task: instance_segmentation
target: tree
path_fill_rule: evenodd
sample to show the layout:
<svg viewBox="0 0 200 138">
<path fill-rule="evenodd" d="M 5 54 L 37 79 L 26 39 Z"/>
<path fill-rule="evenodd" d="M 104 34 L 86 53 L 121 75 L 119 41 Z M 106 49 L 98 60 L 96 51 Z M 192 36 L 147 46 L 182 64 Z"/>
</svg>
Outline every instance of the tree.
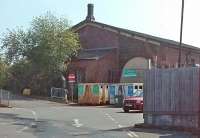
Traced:
<svg viewBox="0 0 200 138">
<path fill-rule="evenodd" d="M 4 49 L 5 53 L 6 60 L 10 67 L 11 78 L 17 80 L 20 85 L 19 87 L 20 89 L 28 85 L 35 86 L 31 88 L 35 90 L 35 87 L 40 87 L 36 90 L 44 91 L 50 85 L 54 85 L 53 82 L 59 78 L 62 72 L 61 68 L 66 60 L 70 61 L 71 57 L 76 55 L 80 47 L 78 36 L 71 30 L 67 19 L 61 18 L 57 18 L 49 12 L 43 16 L 35 17 L 31 23 L 31 27 L 26 30 L 22 29 L 23 28 L 18 28 L 14 30 L 10 30 L 6 33 L 2 39 L 3 44 L 0 48 Z M 39 81 L 42 84 L 38 84 Z"/>
<path fill-rule="evenodd" d="M 8 68 L 6 64 L 3 60 L 4 59 L 0 58 L 0 88 L 1 88 L 5 87 L 8 73 L 7 71 L 7 67 Z"/>
</svg>

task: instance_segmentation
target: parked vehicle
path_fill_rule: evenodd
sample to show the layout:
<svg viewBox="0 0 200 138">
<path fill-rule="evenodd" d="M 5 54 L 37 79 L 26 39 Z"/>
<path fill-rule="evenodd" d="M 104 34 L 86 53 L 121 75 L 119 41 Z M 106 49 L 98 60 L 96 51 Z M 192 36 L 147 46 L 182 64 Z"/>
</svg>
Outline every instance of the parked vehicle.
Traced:
<svg viewBox="0 0 200 138">
<path fill-rule="evenodd" d="M 141 110 L 142 112 L 143 108 L 143 93 L 142 91 L 138 91 L 138 92 L 133 95 L 135 96 L 127 97 L 123 100 L 123 108 L 124 112 L 129 112 L 129 110 Z"/>
</svg>

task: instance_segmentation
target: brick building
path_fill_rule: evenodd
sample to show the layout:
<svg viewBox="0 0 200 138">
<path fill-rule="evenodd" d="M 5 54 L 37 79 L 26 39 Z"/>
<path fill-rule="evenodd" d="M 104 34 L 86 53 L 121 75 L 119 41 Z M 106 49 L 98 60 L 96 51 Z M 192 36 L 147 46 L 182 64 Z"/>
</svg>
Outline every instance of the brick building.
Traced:
<svg viewBox="0 0 200 138">
<path fill-rule="evenodd" d="M 88 12 L 87 16 L 85 20 L 72 27 L 73 30 L 78 33 L 80 37 L 80 41 L 82 48 L 79 53 L 77 57 L 73 59 L 69 67 L 69 72 L 76 74 L 76 78 L 77 82 L 140 82 L 143 80 L 142 71 L 149 68 L 173 68 L 177 67 L 178 56 L 179 50 L 179 44 L 178 42 L 149 35 L 116 27 L 109 25 L 101 23 L 95 21 L 93 14 L 93 5 L 88 3 Z M 200 48 L 199 48 L 185 44 L 182 44 L 181 65 L 183 67 L 193 66 L 200 63 Z M 128 76 L 124 75 L 124 70 L 126 70 L 133 73 Z"/>
</svg>

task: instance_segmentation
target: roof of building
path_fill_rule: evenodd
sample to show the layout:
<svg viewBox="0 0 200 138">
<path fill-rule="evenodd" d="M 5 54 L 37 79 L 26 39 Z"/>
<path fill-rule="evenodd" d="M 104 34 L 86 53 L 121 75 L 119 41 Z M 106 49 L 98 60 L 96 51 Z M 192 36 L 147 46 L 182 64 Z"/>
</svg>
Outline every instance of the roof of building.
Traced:
<svg viewBox="0 0 200 138">
<path fill-rule="evenodd" d="M 141 33 L 134 31 L 113 26 L 98 22 L 94 21 L 89 21 L 85 20 L 73 26 L 72 29 L 74 29 L 76 31 L 83 27 L 83 26 L 88 25 L 96 25 L 109 30 L 110 29 L 114 30 L 119 33 L 123 34 L 124 33 L 128 35 L 133 36 L 142 37 L 142 38 L 154 41 L 157 41 L 157 43 L 164 42 L 164 43 L 173 44 L 169 46 L 175 46 L 175 48 L 178 48 L 179 46 L 179 42 L 172 40 L 167 39 L 154 36 L 147 34 Z M 200 52 L 200 48 L 190 45 L 186 44 L 182 44 L 183 49 L 184 48 L 188 48 L 194 50 L 199 50 L 195 52 Z"/>
<path fill-rule="evenodd" d="M 112 47 L 109 47 L 107 48 L 103 48 L 89 49 L 84 49 L 80 50 L 80 51 L 77 57 L 76 58 L 80 60 L 97 60 L 103 57 L 113 50 L 114 49 L 116 48 Z"/>
</svg>

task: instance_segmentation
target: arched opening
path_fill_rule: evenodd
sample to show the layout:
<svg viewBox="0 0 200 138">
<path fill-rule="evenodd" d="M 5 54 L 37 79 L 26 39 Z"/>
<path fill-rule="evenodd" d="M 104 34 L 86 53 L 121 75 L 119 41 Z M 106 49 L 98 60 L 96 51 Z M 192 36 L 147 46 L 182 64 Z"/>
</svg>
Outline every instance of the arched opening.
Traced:
<svg viewBox="0 0 200 138">
<path fill-rule="evenodd" d="M 124 65 L 121 75 L 120 82 L 125 83 L 141 83 L 143 82 L 144 74 L 144 70 L 147 69 L 151 68 L 151 63 L 150 59 L 147 59 L 143 57 L 135 57 L 131 59 Z"/>
</svg>

